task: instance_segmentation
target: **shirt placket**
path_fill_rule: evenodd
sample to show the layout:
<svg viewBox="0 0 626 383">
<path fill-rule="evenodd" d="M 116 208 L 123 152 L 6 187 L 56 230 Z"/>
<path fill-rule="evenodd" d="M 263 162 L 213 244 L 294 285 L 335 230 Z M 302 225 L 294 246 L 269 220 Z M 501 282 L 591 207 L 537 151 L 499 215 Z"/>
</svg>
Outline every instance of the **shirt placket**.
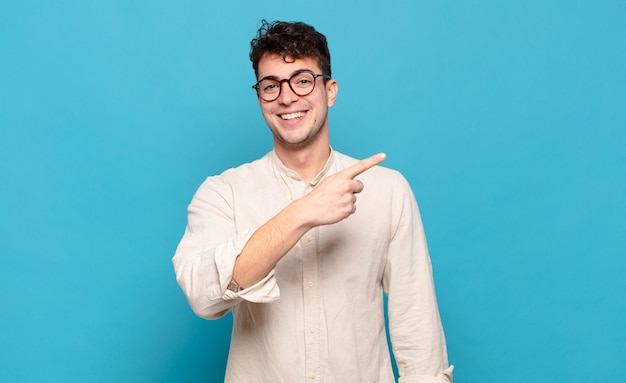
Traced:
<svg viewBox="0 0 626 383">
<path fill-rule="evenodd" d="M 317 250 L 318 234 L 318 228 L 313 228 L 301 239 L 301 243 L 303 264 L 303 288 L 304 310 L 305 349 L 306 361 L 306 382 L 320 382 L 320 317 L 319 313 L 320 307 L 319 291 L 318 258 Z"/>
<path fill-rule="evenodd" d="M 321 345 L 322 339 L 320 331 L 321 322 L 320 315 L 321 307 L 319 287 L 319 259 L 318 254 L 319 228 L 315 227 L 305 234 L 299 241 L 302 263 L 302 286 L 304 329 L 305 363 L 305 382 L 322 382 L 321 369 Z M 292 181 L 285 183 L 289 186 L 291 201 L 308 193 L 320 182 L 326 172 L 326 168 L 317 178 L 302 189 L 302 179 L 294 172 L 287 170 L 286 175 Z"/>
</svg>

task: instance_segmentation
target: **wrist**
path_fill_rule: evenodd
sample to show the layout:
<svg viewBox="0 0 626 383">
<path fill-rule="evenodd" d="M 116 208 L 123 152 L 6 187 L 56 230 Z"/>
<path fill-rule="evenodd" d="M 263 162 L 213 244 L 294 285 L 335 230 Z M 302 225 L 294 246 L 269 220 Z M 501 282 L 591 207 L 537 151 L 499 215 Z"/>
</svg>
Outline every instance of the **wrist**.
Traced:
<svg viewBox="0 0 626 383">
<path fill-rule="evenodd" d="M 238 282 L 233 278 L 230 282 L 227 287 L 227 289 L 233 292 L 237 293 L 244 290 L 244 288 L 240 286 Z"/>
</svg>

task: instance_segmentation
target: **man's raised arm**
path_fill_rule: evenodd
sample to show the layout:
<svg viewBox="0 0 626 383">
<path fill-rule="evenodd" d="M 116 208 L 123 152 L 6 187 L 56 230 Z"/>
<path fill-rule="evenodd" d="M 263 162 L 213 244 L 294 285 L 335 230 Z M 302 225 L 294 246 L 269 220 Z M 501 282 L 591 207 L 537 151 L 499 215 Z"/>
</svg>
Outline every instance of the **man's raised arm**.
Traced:
<svg viewBox="0 0 626 383">
<path fill-rule="evenodd" d="M 237 258 L 233 272 L 233 279 L 228 288 L 236 292 L 253 285 L 261 280 L 274 268 L 276 264 L 297 242 L 304 234 L 314 227 L 338 222 L 352 215 L 356 210 L 356 194 L 362 192 L 364 185 L 354 178 L 385 160 L 386 156 L 383 152 L 362 160 L 353 165 L 334 174 L 323 181 L 310 193 L 288 205 L 275 216 L 256 230 Z"/>
</svg>

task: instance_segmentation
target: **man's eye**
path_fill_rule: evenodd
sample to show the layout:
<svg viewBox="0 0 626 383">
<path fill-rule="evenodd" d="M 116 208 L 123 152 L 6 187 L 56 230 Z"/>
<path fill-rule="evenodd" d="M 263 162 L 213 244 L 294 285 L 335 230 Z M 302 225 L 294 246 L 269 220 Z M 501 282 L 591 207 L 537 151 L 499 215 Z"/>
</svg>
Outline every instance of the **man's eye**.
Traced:
<svg viewBox="0 0 626 383">
<path fill-rule="evenodd" d="M 276 89 L 277 89 L 277 85 L 273 83 L 272 84 L 268 84 L 264 86 L 263 85 L 263 90 L 266 91 L 272 91 Z"/>
</svg>

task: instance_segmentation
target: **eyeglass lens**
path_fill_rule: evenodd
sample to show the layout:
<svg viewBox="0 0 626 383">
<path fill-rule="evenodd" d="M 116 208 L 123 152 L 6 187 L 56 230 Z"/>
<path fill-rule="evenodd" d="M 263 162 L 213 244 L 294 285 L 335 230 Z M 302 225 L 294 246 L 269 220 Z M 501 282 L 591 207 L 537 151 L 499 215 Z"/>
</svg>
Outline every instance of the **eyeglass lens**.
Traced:
<svg viewBox="0 0 626 383">
<path fill-rule="evenodd" d="M 315 77 L 312 73 L 306 72 L 301 72 L 296 74 L 287 80 L 292 91 L 299 96 L 305 96 L 313 91 L 315 84 Z M 259 91 L 262 98 L 268 101 L 276 99 L 281 91 L 281 81 L 273 79 L 264 79 L 259 84 Z"/>
</svg>

